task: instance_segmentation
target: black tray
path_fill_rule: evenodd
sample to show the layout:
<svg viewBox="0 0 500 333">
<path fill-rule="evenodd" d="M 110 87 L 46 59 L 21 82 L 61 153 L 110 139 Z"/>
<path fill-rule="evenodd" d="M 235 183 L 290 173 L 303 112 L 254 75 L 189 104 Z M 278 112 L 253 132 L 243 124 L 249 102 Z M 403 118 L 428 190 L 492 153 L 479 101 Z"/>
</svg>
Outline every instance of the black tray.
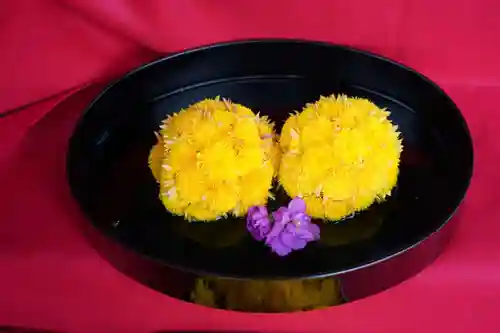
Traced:
<svg viewBox="0 0 500 333">
<path fill-rule="evenodd" d="M 200 276 L 245 279 L 284 279 L 335 276 L 339 279 L 344 297 L 348 300 L 361 298 L 389 287 L 413 275 L 435 259 L 445 245 L 454 223 L 447 223 L 463 199 L 472 174 L 473 162 L 472 142 L 465 122 L 456 106 L 439 87 L 417 72 L 385 58 L 351 48 L 316 42 L 289 40 L 254 40 L 219 44 L 178 53 L 141 67 L 109 86 L 89 107 L 79 122 L 70 141 L 67 162 L 68 180 L 74 195 L 94 226 L 94 240 L 97 247 L 114 264 L 136 279 L 168 294 L 181 298 L 190 290 L 194 278 Z M 392 119 L 402 131 L 404 148 L 397 188 L 389 200 L 341 223 L 322 226 L 322 240 L 284 258 L 278 257 L 246 235 L 231 247 L 217 248 L 192 239 L 165 210 L 158 199 L 158 188 L 147 166 L 148 151 L 156 141 L 153 132 L 165 116 L 202 99 L 220 95 L 268 115 L 277 122 L 278 130 L 290 112 L 333 92 L 365 97 L 390 110 Z M 204 226 L 190 226 L 191 231 L 223 238 L 229 228 L 242 228 L 243 220 L 238 226 L 220 222 Z"/>
</svg>

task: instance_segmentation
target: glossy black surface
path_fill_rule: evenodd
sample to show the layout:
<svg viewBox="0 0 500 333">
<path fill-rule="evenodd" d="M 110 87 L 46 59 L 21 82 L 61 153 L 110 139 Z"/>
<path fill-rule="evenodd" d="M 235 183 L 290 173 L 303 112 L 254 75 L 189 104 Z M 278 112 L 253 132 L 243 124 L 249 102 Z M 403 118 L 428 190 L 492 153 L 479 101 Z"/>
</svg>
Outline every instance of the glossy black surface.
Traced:
<svg viewBox="0 0 500 333">
<path fill-rule="evenodd" d="M 441 228 L 454 212 L 463 198 L 471 177 L 473 157 L 471 140 L 463 118 L 453 102 L 435 85 L 417 73 L 385 59 L 352 49 L 319 43 L 268 40 L 241 42 L 212 46 L 174 55 L 140 68 L 109 87 L 89 108 L 75 129 L 68 152 L 68 177 L 72 192 L 96 228 L 153 265 L 178 272 L 244 278 L 283 278 L 320 276 L 346 273 L 389 258 L 416 245 Z M 388 201 L 339 224 L 322 225 L 322 240 L 284 258 L 280 258 L 244 233 L 243 220 L 233 224 L 215 223 L 205 226 L 191 226 L 190 234 L 208 234 L 210 239 L 219 238 L 220 242 L 228 242 L 227 237 L 241 235 L 233 245 L 217 248 L 188 237 L 182 223 L 167 213 L 157 198 L 158 190 L 147 166 L 147 154 L 155 140 L 153 132 L 166 115 L 199 100 L 220 95 L 268 115 L 280 125 L 290 112 L 331 92 L 366 97 L 392 112 L 391 119 L 399 125 L 404 139 L 404 149 L 397 189 Z M 426 263 L 436 257 L 435 250 L 425 256 Z"/>
</svg>

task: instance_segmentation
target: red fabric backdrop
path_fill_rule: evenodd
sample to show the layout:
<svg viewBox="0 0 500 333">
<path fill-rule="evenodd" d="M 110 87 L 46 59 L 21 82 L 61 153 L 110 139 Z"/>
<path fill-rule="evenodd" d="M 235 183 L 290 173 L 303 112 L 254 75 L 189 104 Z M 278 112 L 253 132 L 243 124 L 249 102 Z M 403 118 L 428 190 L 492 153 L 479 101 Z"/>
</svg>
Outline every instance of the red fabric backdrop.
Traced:
<svg viewBox="0 0 500 333">
<path fill-rule="evenodd" d="M 271 1 L 180 0 L 176 1 L 146 0 L 2 0 L 0 7 L 0 115 L 0 176 L 0 325 L 19 325 L 53 329 L 63 332 L 151 332 L 174 329 L 239 330 L 265 332 L 500 332 L 500 206 L 496 201 L 500 178 L 495 166 L 500 157 L 499 135 L 500 113 L 497 109 L 500 93 L 500 5 L 494 0 L 433 1 L 429 0 Z M 70 132 L 73 120 L 48 112 L 74 90 L 93 82 L 104 82 L 132 67 L 169 52 L 211 42 L 250 37 L 288 37 L 321 40 L 352 45 L 386 55 L 411 66 L 438 82 L 451 96 L 462 110 L 472 131 L 476 152 L 475 175 L 461 215 L 462 223 L 448 250 L 430 267 L 417 276 L 390 290 L 364 300 L 333 308 L 299 314 L 263 315 L 222 312 L 180 302 L 148 289 L 121 275 L 95 253 L 74 224 L 81 216 L 74 206 L 65 186 L 62 165 L 64 154 L 64 136 Z M 72 108 L 79 112 L 90 95 Z"/>
</svg>

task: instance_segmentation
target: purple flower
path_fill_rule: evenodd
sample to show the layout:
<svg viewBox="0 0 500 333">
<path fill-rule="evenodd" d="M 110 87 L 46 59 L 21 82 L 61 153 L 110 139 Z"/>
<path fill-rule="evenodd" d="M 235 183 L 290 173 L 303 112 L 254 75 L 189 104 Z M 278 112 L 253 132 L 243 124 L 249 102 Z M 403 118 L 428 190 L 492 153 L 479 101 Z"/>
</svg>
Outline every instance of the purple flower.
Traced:
<svg viewBox="0 0 500 333">
<path fill-rule="evenodd" d="M 249 209 L 247 217 L 247 229 L 256 240 L 259 241 L 263 240 L 267 236 L 270 231 L 271 227 L 271 223 L 269 217 L 269 215 L 266 206 L 254 206 Z"/>
<path fill-rule="evenodd" d="M 281 256 L 287 255 L 294 250 L 304 249 L 308 242 L 318 240 L 320 236 L 320 231 L 319 227 L 311 222 L 311 218 L 305 212 L 306 206 L 304 201 L 300 198 L 294 198 L 287 207 L 282 207 L 272 213 L 274 221 L 271 229 L 267 234 L 265 242 L 276 253 Z"/>
</svg>

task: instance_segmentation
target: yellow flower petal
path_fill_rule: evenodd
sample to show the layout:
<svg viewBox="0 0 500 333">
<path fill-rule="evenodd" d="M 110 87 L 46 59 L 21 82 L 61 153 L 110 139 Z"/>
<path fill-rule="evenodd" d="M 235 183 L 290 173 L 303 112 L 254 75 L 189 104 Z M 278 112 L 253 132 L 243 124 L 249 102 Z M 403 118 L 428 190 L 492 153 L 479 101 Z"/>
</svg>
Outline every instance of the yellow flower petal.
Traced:
<svg viewBox="0 0 500 333">
<path fill-rule="evenodd" d="M 174 214 L 183 215 L 189 220 L 213 221 L 228 214 L 239 216 L 246 214 L 249 207 L 267 203 L 268 193 L 278 165 L 280 152 L 276 142 L 272 123 L 265 117 L 258 117 L 250 109 L 223 99 L 217 98 L 203 100 L 166 118 L 160 126 L 160 142 L 152 148 L 148 160 L 152 173 L 160 183 L 161 199 L 166 209 Z"/>
<path fill-rule="evenodd" d="M 300 114 L 290 116 L 284 124 L 280 139 L 282 154 L 278 177 L 281 184 L 290 197 L 302 196 L 306 202 L 308 213 L 314 217 L 336 221 L 368 207 L 376 201 L 380 201 L 389 196 L 397 181 L 399 161 L 402 148 L 401 139 L 396 127 L 388 119 L 389 112 L 381 109 L 366 99 L 341 96 L 321 97 L 316 103 L 307 105 Z"/>
</svg>

